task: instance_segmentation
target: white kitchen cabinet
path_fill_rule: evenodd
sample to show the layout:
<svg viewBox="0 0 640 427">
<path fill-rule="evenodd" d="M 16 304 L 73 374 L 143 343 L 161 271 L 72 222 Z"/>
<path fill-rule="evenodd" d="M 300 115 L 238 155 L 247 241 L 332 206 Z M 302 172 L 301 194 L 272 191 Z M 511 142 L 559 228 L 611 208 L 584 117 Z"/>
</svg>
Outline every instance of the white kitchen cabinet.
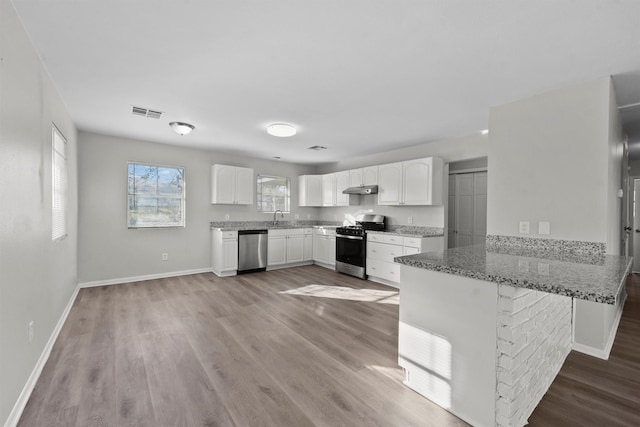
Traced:
<svg viewBox="0 0 640 427">
<path fill-rule="evenodd" d="M 267 263 L 268 267 L 289 266 L 293 264 L 299 264 L 305 261 L 304 256 L 304 243 L 305 229 L 277 229 L 268 231 L 268 250 Z"/>
<path fill-rule="evenodd" d="M 313 261 L 313 228 L 304 228 L 303 249 L 303 261 Z"/>
<path fill-rule="evenodd" d="M 322 175 L 322 206 L 348 206 L 349 202 L 349 195 L 341 193 L 343 190 L 349 187 L 349 171 L 344 171 Z"/>
<path fill-rule="evenodd" d="M 377 185 L 378 181 L 378 165 L 374 166 L 370 166 L 362 168 L 355 169 L 349 170 L 349 187 L 358 187 L 367 185 Z"/>
<path fill-rule="evenodd" d="M 268 265 L 269 267 L 277 265 L 281 265 L 286 264 L 287 260 L 287 236 L 283 234 L 281 235 L 273 235 L 273 231 L 269 231 L 268 236 Z M 285 230 L 277 230 L 280 231 L 287 231 Z"/>
<path fill-rule="evenodd" d="M 375 166 L 371 166 L 365 167 L 361 170 L 363 170 L 362 176 L 363 174 L 363 180 L 362 185 L 377 185 L 378 183 L 378 167 L 376 164 Z"/>
<path fill-rule="evenodd" d="M 401 194 L 403 189 L 402 182 L 402 176 L 403 166 L 402 162 L 387 164 L 378 166 L 378 205 L 401 205 Z"/>
<path fill-rule="evenodd" d="M 335 268 L 335 248 L 336 244 L 335 229 L 317 228 L 319 229 L 314 229 L 313 240 L 313 259 L 315 263 L 324 267 L 331 268 Z"/>
<path fill-rule="evenodd" d="M 426 237 L 414 237 L 404 236 L 388 233 L 367 233 L 367 247 L 366 270 L 370 280 L 376 281 L 394 286 L 397 286 L 400 282 L 400 264 L 394 263 L 394 258 L 401 256 L 433 251 L 442 251 L 444 248 L 444 239 L 442 236 Z"/>
<path fill-rule="evenodd" d="M 299 175 L 298 200 L 298 204 L 300 207 L 307 206 L 318 207 L 323 205 L 323 175 Z"/>
<path fill-rule="evenodd" d="M 349 187 L 358 187 L 364 185 L 363 182 L 363 170 L 364 169 L 360 168 L 359 169 L 355 169 L 349 170 Z"/>
<path fill-rule="evenodd" d="M 237 231 L 222 231 L 217 229 L 212 231 L 212 271 L 219 276 L 229 276 L 237 274 L 238 262 L 238 235 Z"/>
<path fill-rule="evenodd" d="M 253 192 L 255 184 L 254 179 L 254 172 L 252 168 L 248 168 L 225 165 L 215 164 L 212 167 L 212 183 L 211 204 L 231 204 L 248 205 L 253 204 Z"/>
<path fill-rule="evenodd" d="M 434 157 L 419 159 L 382 165 L 378 166 L 378 205 L 442 205 L 443 169 L 443 160 Z"/>
</svg>

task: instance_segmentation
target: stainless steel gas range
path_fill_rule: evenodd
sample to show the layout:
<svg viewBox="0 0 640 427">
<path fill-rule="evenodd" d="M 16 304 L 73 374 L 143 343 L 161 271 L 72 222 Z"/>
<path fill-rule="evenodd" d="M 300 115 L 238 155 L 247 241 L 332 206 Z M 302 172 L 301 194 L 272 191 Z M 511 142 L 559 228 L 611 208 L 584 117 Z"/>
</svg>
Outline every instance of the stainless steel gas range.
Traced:
<svg viewBox="0 0 640 427">
<path fill-rule="evenodd" d="M 366 230 L 385 230 L 385 215 L 366 214 L 356 217 L 356 225 L 352 226 L 338 227 L 336 230 L 336 271 L 364 279 L 366 279 Z"/>
</svg>

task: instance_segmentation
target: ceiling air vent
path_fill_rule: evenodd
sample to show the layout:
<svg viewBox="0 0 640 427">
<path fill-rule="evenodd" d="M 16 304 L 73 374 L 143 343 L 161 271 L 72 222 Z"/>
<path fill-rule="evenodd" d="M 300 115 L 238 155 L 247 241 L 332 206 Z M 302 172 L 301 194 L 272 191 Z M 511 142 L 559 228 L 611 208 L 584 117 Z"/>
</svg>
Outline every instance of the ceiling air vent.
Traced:
<svg viewBox="0 0 640 427">
<path fill-rule="evenodd" d="M 162 113 L 161 111 L 153 110 L 141 107 L 133 106 L 132 107 L 132 114 L 135 115 L 149 118 L 158 119 L 161 117 Z"/>
<path fill-rule="evenodd" d="M 327 147 L 316 145 L 312 146 L 307 148 L 313 150 L 314 150 L 318 151 L 327 149 Z"/>
</svg>

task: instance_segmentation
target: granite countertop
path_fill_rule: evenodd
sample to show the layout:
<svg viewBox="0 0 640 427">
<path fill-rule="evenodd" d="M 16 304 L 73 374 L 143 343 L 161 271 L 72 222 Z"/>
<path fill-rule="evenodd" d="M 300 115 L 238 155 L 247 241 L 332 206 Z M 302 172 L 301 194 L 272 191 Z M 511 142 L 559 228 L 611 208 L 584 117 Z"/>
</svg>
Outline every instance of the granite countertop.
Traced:
<svg viewBox="0 0 640 427">
<path fill-rule="evenodd" d="M 251 230 L 294 229 L 311 228 L 323 228 L 334 229 L 340 226 L 335 224 L 299 223 L 280 222 L 276 225 L 273 225 L 272 221 L 231 221 L 227 222 L 210 222 L 210 230 L 230 231 Z"/>
<path fill-rule="evenodd" d="M 440 237 L 444 236 L 443 231 L 417 230 L 385 230 L 379 231 L 371 230 L 367 230 L 367 233 L 372 234 L 389 234 L 401 236 L 406 237 L 415 237 L 419 238 L 432 237 Z"/>
<path fill-rule="evenodd" d="M 600 303 L 615 304 L 618 295 L 632 264 L 632 257 L 570 253 L 554 251 L 518 249 L 512 248 L 495 248 L 483 245 L 477 245 L 446 250 L 442 252 L 430 252 L 394 258 L 396 262 L 404 265 L 473 278 L 496 283 L 546 292 Z"/>
</svg>

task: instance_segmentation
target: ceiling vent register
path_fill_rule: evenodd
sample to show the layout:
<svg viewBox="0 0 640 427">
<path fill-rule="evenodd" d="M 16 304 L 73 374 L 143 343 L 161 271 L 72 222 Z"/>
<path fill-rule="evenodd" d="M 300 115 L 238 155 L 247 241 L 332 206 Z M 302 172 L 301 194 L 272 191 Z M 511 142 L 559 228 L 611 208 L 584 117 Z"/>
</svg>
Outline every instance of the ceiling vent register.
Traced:
<svg viewBox="0 0 640 427">
<path fill-rule="evenodd" d="M 308 149 L 313 150 L 319 151 L 327 149 L 327 147 L 317 145 L 313 145 L 315 146 L 308 147 Z"/>
<path fill-rule="evenodd" d="M 149 118 L 158 119 L 161 117 L 162 113 L 161 111 L 153 110 L 141 107 L 133 106 L 132 107 L 132 114 L 135 115 Z"/>
</svg>

